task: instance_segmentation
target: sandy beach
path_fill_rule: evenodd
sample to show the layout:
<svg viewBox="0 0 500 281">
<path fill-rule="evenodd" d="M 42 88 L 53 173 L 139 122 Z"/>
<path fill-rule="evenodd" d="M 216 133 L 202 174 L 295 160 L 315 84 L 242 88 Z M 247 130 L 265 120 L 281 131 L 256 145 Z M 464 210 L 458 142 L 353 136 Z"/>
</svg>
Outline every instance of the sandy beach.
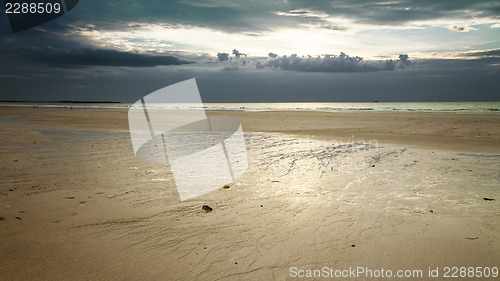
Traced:
<svg viewBox="0 0 500 281">
<path fill-rule="evenodd" d="M 309 270 L 362 268 L 374 270 L 422 270 L 423 276 L 410 276 L 404 280 L 442 280 L 445 267 L 500 267 L 500 114 L 337 112 L 251 112 L 227 111 L 209 112 L 209 116 L 228 115 L 240 120 L 244 131 L 249 163 L 247 172 L 230 186 L 190 200 L 180 201 L 171 170 L 167 165 L 142 163 L 135 158 L 131 143 L 126 110 L 0 107 L 0 280 L 329 280 L 321 277 L 294 278 L 293 274 Z M 386 280 L 362 275 L 357 277 L 329 278 L 340 280 Z M 428 277 L 428 271 L 439 268 L 440 278 Z M 495 280 L 495 278 L 478 279 L 463 277 L 452 280 Z M 214 211 L 204 212 L 202 205 L 209 205 Z"/>
</svg>

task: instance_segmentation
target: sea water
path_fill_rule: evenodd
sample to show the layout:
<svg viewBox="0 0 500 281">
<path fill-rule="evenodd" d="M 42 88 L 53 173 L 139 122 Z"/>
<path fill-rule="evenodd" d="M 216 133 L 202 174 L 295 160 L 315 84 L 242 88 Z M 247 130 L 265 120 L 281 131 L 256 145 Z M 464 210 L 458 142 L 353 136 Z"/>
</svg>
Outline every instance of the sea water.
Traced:
<svg viewBox="0 0 500 281">
<path fill-rule="evenodd" d="M 173 103 L 169 104 L 161 103 L 147 104 L 148 108 L 155 109 L 203 110 L 216 111 L 328 111 L 338 112 L 347 111 L 363 111 L 386 112 L 441 112 L 445 113 L 464 112 L 500 113 L 500 102 L 322 102 L 290 102 L 288 103 L 211 103 L 195 104 Z M 133 105 L 129 103 L 77 103 L 11 102 L 0 102 L 0 106 L 40 107 L 45 108 L 83 108 L 106 109 L 127 109 Z"/>
</svg>

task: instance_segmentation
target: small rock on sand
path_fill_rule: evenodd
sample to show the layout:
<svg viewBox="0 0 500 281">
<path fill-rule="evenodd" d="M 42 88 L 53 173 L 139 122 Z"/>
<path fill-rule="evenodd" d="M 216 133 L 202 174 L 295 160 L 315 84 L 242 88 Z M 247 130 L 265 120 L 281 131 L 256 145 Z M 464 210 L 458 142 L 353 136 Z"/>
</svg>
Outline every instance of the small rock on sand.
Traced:
<svg viewBox="0 0 500 281">
<path fill-rule="evenodd" d="M 0 217 L 0 221 L 6 220 L 5 219 L 5 218 L 1 216 Z"/>
<path fill-rule="evenodd" d="M 488 201 L 493 201 L 496 199 L 488 198 L 484 197 L 483 200 Z"/>
<path fill-rule="evenodd" d="M 206 213 L 211 212 L 213 210 L 210 206 L 206 205 L 203 205 L 202 208 Z"/>
<path fill-rule="evenodd" d="M 231 187 L 228 185 L 224 185 L 223 188 L 225 189 L 229 189 Z"/>
</svg>

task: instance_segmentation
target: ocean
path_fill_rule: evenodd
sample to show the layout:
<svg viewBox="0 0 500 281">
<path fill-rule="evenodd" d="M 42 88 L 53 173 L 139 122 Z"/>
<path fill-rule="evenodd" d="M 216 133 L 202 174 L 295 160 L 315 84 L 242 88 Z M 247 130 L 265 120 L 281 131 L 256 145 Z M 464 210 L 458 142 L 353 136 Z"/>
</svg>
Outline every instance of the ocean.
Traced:
<svg viewBox="0 0 500 281">
<path fill-rule="evenodd" d="M 500 102 L 323 102 L 290 102 L 288 103 L 214 103 L 192 104 L 166 104 L 162 103 L 148 104 L 149 107 L 156 108 L 200 110 L 217 111 L 328 111 L 334 112 L 353 111 L 394 112 L 421 112 L 425 113 L 436 112 L 448 113 L 465 112 L 497 113 L 500 112 Z M 37 102 L 0 102 L 0 106 L 34 107 L 49 108 L 73 108 L 116 109 L 127 109 L 133 105 L 129 103 L 71 103 Z"/>
</svg>

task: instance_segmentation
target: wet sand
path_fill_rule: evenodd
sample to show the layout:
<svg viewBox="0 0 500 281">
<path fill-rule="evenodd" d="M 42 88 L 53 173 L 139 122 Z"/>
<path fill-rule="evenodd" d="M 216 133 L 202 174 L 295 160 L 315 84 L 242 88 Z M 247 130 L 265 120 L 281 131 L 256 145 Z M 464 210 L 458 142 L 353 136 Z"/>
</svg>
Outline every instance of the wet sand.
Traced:
<svg viewBox="0 0 500 281">
<path fill-rule="evenodd" d="M 250 163 L 247 172 L 227 189 L 221 189 L 187 201 L 180 201 L 169 166 L 142 163 L 135 159 L 129 135 L 126 110 L 58 109 L 0 107 L 0 238 L 0 277 L 7 280 L 290 280 L 290 268 L 307 269 L 366 267 L 373 269 L 421 269 L 426 275 L 429 268 L 452 266 L 498 266 L 500 259 L 499 228 L 500 204 L 500 114 L 434 114 L 347 112 L 209 112 L 213 115 L 228 115 L 241 119 Z M 206 213 L 201 207 L 206 204 L 214 209 Z M 371 280 L 359 277 L 342 280 Z"/>
</svg>

